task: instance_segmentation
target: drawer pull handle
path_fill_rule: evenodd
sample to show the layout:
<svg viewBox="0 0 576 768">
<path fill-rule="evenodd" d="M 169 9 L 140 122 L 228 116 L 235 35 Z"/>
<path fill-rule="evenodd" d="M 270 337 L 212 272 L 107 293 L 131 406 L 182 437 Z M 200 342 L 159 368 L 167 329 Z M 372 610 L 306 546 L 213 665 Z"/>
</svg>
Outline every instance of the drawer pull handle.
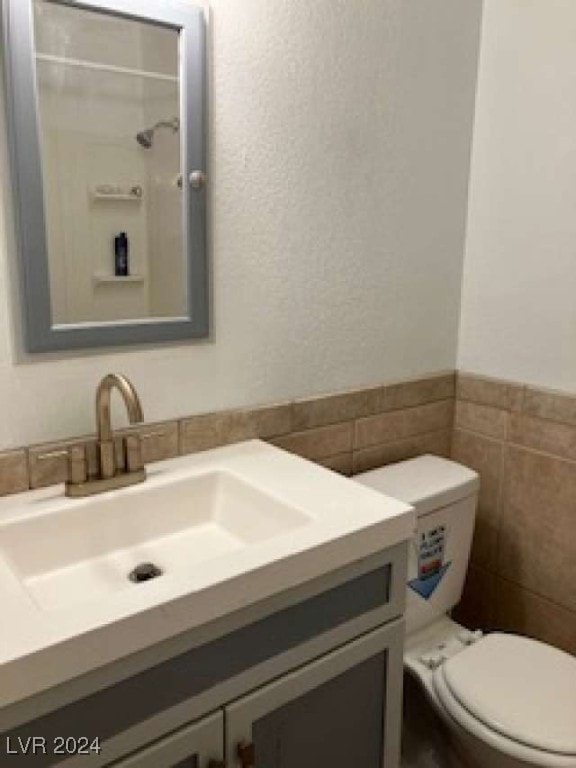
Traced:
<svg viewBox="0 0 576 768">
<path fill-rule="evenodd" d="M 239 742 L 237 749 L 237 754 L 243 768 L 255 768 L 255 749 L 253 743 Z"/>
</svg>

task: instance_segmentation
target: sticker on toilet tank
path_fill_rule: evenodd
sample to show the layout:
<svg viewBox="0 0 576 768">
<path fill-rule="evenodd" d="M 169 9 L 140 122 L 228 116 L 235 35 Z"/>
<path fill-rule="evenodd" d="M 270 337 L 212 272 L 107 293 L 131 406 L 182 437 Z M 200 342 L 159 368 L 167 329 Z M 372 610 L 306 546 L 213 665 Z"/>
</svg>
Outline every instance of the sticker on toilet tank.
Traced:
<svg viewBox="0 0 576 768">
<path fill-rule="evenodd" d="M 444 558 L 446 543 L 446 529 L 444 524 L 420 533 L 417 544 L 418 574 L 417 578 L 409 581 L 409 586 L 424 599 L 429 599 L 439 584 L 451 563 L 444 563 Z"/>
</svg>

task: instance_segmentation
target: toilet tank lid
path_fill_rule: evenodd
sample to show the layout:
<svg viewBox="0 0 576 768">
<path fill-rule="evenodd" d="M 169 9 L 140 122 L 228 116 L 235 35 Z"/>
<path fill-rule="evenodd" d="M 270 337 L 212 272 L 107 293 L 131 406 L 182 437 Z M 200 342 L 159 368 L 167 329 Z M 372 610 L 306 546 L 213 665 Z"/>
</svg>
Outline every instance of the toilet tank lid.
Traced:
<svg viewBox="0 0 576 768">
<path fill-rule="evenodd" d="M 468 497 L 478 492 L 479 486 L 479 478 L 477 473 L 455 462 L 432 455 L 424 455 L 417 458 L 411 459 L 356 475 L 354 479 L 363 484 L 415 507 L 417 515 L 424 515 Z"/>
</svg>

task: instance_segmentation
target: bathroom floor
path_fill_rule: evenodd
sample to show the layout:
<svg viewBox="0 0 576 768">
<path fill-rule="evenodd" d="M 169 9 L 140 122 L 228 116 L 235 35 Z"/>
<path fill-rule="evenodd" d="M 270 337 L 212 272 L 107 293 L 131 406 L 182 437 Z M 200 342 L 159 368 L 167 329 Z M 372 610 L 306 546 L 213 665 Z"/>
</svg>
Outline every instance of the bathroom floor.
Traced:
<svg viewBox="0 0 576 768">
<path fill-rule="evenodd" d="M 401 768 L 469 768 L 455 752 L 449 742 L 444 725 L 433 710 L 422 692 L 414 681 L 409 675 L 405 675 L 404 684 L 404 701 Z"/>
</svg>

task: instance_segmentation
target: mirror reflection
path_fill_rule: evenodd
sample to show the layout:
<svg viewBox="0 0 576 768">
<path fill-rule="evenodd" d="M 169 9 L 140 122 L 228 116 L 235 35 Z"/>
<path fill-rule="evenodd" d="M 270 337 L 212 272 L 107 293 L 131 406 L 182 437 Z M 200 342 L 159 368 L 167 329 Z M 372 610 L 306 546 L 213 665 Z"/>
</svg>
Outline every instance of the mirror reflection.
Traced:
<svg viewBox="0 0 576 768">
<path fill-rule="evenodd" d="M 35 54 L 42 170 L 53 325 L 103 323 L 121 320 L 182 317 L 188 314 L 187 269 L 184 236 L 181 157 L 182 148 L 179 46 L 178 29 L 44 0 L 34 0 Z"/>
</svg>

